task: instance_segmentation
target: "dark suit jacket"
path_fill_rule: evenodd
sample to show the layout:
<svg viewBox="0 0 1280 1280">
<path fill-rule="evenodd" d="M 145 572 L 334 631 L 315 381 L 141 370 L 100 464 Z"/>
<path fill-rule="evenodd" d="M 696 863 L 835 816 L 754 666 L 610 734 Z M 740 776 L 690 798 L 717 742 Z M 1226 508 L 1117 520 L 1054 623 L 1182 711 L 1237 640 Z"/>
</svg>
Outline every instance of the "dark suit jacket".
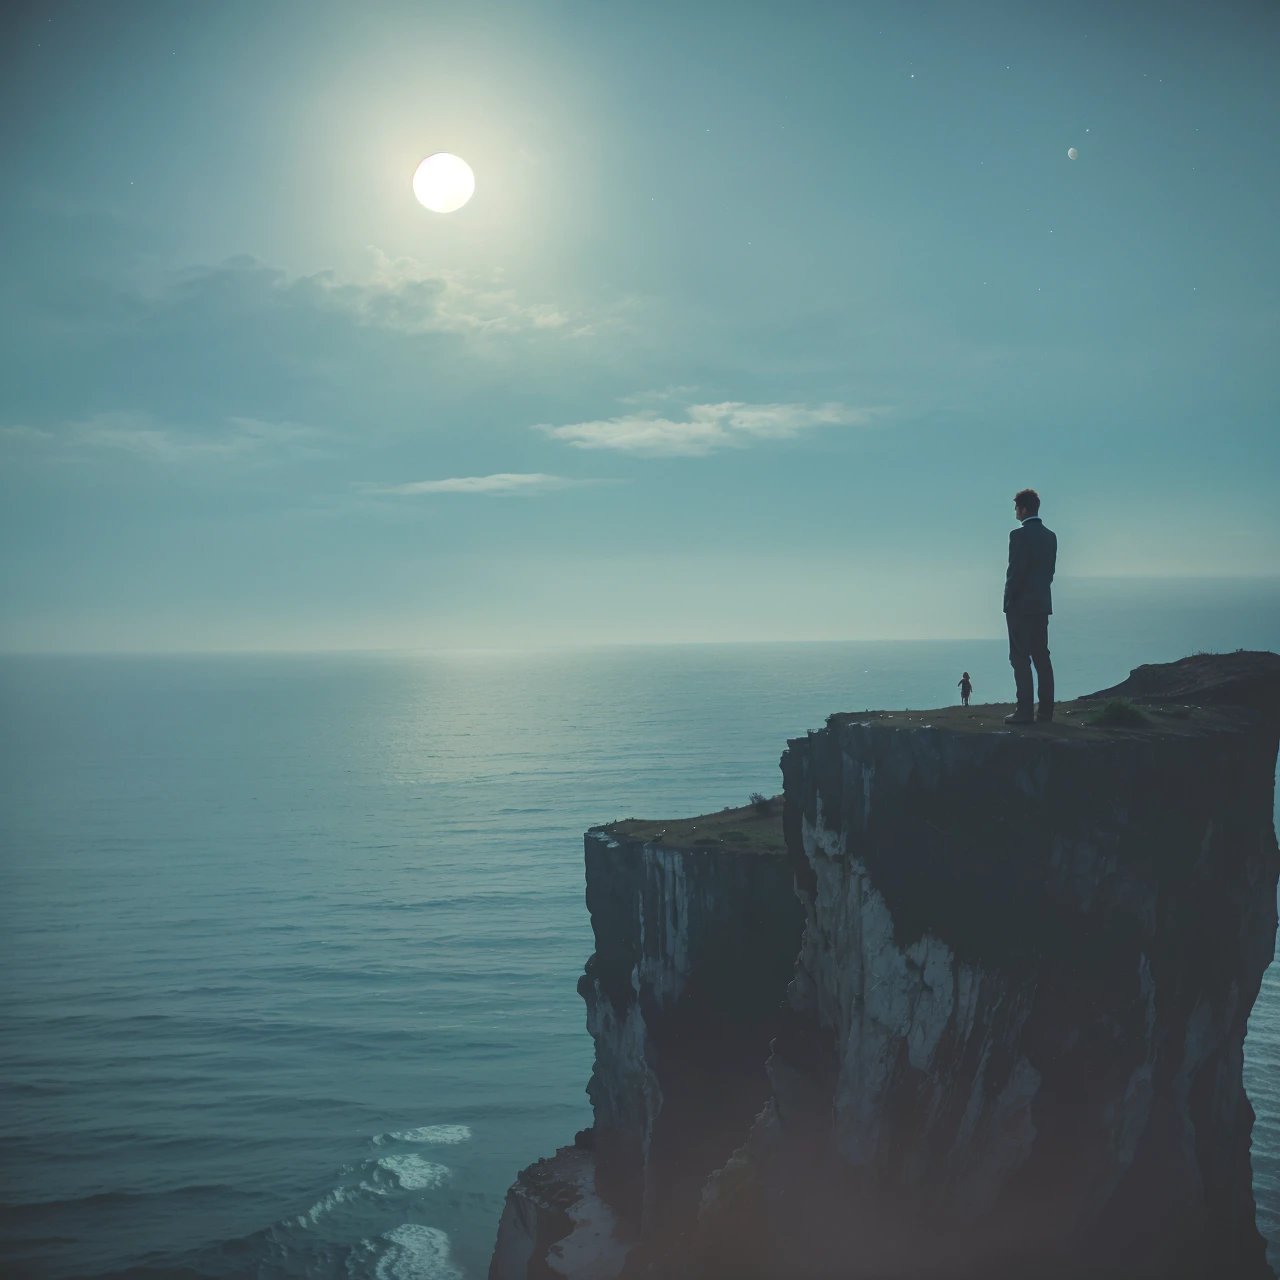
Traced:
<svg viewBox="0 0 1280 1280">
<path fill-rule="evenodd" d="M 1057 536 L 1044 526 L 1037 516 L 1010 532 L 1009 560 L 1004 593 L 1004 613 L 1046 615 L 1052 613 L 1051 586 L 1056 566 Z"/>
</svg>

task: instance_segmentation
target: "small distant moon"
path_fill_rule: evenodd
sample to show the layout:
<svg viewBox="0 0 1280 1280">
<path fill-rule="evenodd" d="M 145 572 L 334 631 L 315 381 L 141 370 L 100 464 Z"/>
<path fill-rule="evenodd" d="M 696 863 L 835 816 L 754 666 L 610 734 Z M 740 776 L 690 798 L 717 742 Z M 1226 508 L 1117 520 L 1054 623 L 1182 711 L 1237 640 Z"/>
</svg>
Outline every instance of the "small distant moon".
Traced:
<svg viewBox="0 0 1280 1280">
<path fill-rule="evenodd" d="M 443 151 L 429 156 L 420 163 L 413 176 L 412 185 L 414 193 L 419 202 L 428 209 L 440 213 L 454 212 L 468 202 L 475 190 L 474 173 L 468 164 L 458 156 Z"/>
<path fill-rule="evenodd" d="M 1074 147 L 1070 147 L 1067 152 L 1068 158 L 1073 161 L 1078 158 L 1078 150 Z"/>
</svg>

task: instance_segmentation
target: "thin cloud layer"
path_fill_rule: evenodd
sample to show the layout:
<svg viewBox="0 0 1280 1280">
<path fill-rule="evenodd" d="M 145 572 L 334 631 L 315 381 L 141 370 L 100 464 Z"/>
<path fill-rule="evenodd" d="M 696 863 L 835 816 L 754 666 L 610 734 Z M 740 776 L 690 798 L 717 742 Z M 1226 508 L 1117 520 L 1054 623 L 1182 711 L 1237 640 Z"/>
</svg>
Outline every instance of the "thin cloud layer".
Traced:
<svg viewBox="0 0 1280 1280">
<path fill-rule="evenodd" d="M 600 483 L 594 480 L 581 480 L 540 473 L 497 473 L 486 476 L 461 477 L 413 482 L 390 486 L 368 488 L 368 492 L 387 494 L 415 495 L 448 493 L 457 494 L 488 494 L 492 495 L 533 494 Z"/>
<path fill-rule="evenodd" d="M 225 295 L 277 315 L 329 313 L 368 328 L 413 336 L 433 334 L 471 336 L 528 334 L 561 330 L 576 338 L 591 332 L 590 324 L 554 304 L 524 301 L 499 274 L 483 277 L 449 269 L 433 269 L 410 257 L 393 258 L 371 247 L 372 267 L 366 278 L 343 279 L 329 269 L 309 275 L 294 276 L 249 257 L 236 258 L 220 266 L 191 273 L 186 282 L 150 301 L 152 306 Z"/>
<path fill-rule="evenodd" d="M 202 433 L 155 426 L 146 419 L 126 414 L 103 414 L 89 421 L 74 424 L 74 439 L 79 443 L 120 450 L 160 462 L 180 462 L 219 457 L 241 457 L 291 445 L 315 435 L 312 430 L 294 423 L 272 423 L 245 417 L 228 418 L 215 432 Z"/>
<path fill-rule="evenodd" d="M 412 334 L 438 332 L 475 335 L 564 330 L 571 336 L 584 336 L 592 331 L 589 324 L 556 305 L 524 301 L 498 274 L 486 279 L 450 270 L 433 269 L 411 257 L 391 258 L 377 248 L 371 248 L 373 271 L 367 281 L 340 283 L 327 274 L 313 277 L 338 305 L 347 307 L 365 323 Z"/>
<path fill-rule="evenodd" d="M 258 458 L 285 449 L 310 450 L 309 442 L 319 434 L 312 429 L 292 422 L 269 422 L 247 417 L 229 417 L 215 423 L 181 427 L 155 421 L 147 414 L 115 411 L 58 424 L 56 430 L 30 427 L 22 424 L 0 427 L 0 448 L 7 446 L 53 452 L 69 457 L 88 456 L 93 450 L 113 450 L 153 463 L 189 463 L 209 460 Z"/>
<path fill-rule="evenodd" d="M 74 247 L 106 240 L 96 273 L 77 255 L 16 260 L 0 289 L 0 383 L 6 390 L 0 447 L 34 449 L 39 439 L 18 440 L 17 425 L 73 442 L 77 424 L 89 424 L 90 443 L 143 457 L 253 452 L 253 441 L 229 439 L 227 422 L 306 422 L 340 442 L 453 425 L 477 404 L 476 388 L 483 385 L 486 414 L 495 419 L 517 417 L 523 426 L 546 413 L 523 408 L 524 371 L 548 380 L 581 359 L 582 342 L 600 342 L 615 319 L 529 293 L 499 272 L 465 272 L 373 251 L 362 269 L 346 277 L 331 272 L 297 275 L 248 256 L 158 277 L 135 267 L 102 226 L 54 221 L 50 231 Z M 496 384 L 484 373 L 497 365 L 510 376 Z"/>
<path fill-rule="evenodd" d="M 820 404 L 723 402 L 691 405 L 682 421 L 645 410 L 608 419 L 558 426 L 542 424 L 535 428 L 582 449 L 608 449 L 649 456 L 703 456 L 717 449 L 744 446 L 755 440 L 792 438 L 811 429 L 830 426 L 869 426 L 871 413 L 835 402 Z"/>
</svg>

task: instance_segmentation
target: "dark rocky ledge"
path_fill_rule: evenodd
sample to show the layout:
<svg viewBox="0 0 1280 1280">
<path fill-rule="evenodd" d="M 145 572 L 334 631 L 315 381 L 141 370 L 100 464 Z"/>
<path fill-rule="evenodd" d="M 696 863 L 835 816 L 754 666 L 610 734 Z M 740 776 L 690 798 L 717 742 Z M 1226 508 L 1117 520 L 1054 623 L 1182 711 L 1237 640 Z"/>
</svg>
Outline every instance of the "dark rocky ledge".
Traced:
<svg viewBox="0 0 1280 1280">
<path fill-rule="evenodd" d="M 1133 670 L 1127 680 L 1118 685 L 1091 695 L 1082 702 L 1121 698 L 1155 706 L 1184 704 L 1238 706 L 1258 712 L 1270 719 L 1280 719 L 1280 654 L 1242 650 L 1229 654 L 1197 654 L 1169 664 L 1145 664 Z"/>
<path fill-rule="evenodd" d="M 663 824 L 628 823 L 587 833 L 587 897 L 597 948 L 580 983 L 597 1052 L 590 1090 L 596 1118 L 591 1137 L 522 1173 L 509 1194 L 491 1279 L 632 1277 L 939 1277 L 1271 1277 L 1254 1217 L 1249 1148 L 1253 1114 L 1241 1082 L 1245 1026 L 1274 947 L 1279 859 L 1272 819 L 1280 691 L 1280 656 L 1236 653 L 1139 668 L 1121 685 L 1062 708 L 1058 723 L 1009 730 L 1000 707 L 832 715 L 825 728 L 790 742 L 782 761 L 785 800 L 781 844 L 765 819 L 749 834 L 746 811 Z"/>
</svg>

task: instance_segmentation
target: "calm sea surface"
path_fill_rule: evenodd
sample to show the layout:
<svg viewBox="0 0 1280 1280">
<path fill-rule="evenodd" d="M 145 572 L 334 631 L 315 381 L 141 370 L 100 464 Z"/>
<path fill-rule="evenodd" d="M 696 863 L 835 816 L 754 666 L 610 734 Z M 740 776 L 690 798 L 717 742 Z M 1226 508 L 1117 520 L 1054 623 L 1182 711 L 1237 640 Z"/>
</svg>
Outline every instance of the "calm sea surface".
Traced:
<svg viewBox="0 0 1280 1280">
<path fill-rule="evenodd" d="M 783 742 L 843 708 L 946 705 L 967 668 L 979 701 L 1008 699 L 1011 675 L 997 641 L 580 649 L 500 654 L 0 658 L 0 1256 L 6 1276 L 342 1276 L 405 1280 L 484 1276 L 505 1190 L 519 1168 L 567 1141 L 586 1123 L 591 1047 L 574 984 L 592 944 L 583 898 L 581 831 L 618 816 L 687 814 L 742 803 L 751 790 L 777 791 Z M 1280 646 L 1280 589 L 1266 584 L 1087 587 L 1064 585 L 1053 640 L 1063 697 L 1119 681 L 1131 666 L 1203 649 Z M 1253 1159 L 1262 1226 L 1280 1263 L 1280 986 L 1273 966 L 1250 1025 L 1245 1077 L 1258 1114 Z"/>
</svg>

